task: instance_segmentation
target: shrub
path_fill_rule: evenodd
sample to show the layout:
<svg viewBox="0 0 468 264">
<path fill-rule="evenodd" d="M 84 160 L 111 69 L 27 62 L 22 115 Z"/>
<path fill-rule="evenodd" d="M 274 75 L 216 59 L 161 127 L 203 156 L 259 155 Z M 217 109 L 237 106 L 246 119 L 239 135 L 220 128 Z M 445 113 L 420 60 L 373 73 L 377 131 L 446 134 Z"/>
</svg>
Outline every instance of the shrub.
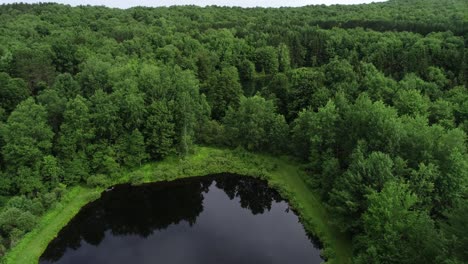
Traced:
<svg viewBox="0 0 468 264">
<path fill-rule="evenodd" d="M 137 171 L 135 172 L 133 172 L 130 176 L 130 180 L 131 184 L 136 185 L 143 183 L 145 180 L 145 176 L 143 172 Z"/>
<path fill-rule="evenodd" d="M 110 180 L 106 177 L 107 176 L 102 174 L 99 174 L 91 176 L 87 179 L 87 185 L 91 187 L 105 187 L 109 185 L 110 184 Z"/>
<path fill-rule="evenodd" d="M 32 214 L 31 212 L 27 211 L 23 211 L 19 209 L 14 207 L 10 207 L 3 211 L 0 215 L 0 232 L 3 234 L 10 234 L 14 229 L 18 229 L 24 231 L 30 231 L 35 225 L 37 221 L 37 217 Z"/>
</svg>

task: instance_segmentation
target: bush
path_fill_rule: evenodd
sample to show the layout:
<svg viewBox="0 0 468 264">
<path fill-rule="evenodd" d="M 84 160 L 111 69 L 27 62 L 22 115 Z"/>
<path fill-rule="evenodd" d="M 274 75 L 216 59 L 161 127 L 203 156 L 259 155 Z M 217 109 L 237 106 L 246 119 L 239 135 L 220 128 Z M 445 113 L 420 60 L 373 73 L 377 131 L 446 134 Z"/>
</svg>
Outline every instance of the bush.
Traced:
<svg viewBox="0 0 468 264">
<path fill-rule="evenodd" d="M 0 232 L 3 234 L 9 234 L 15 229 L 19 229 L 25 231 L 30 231 L 35 225 L 37 221 L 37 217 L 32 214 L 31 212 L 27 211 L 23 211 L 19 209 L 14 207 L 10 207 L 3 211 L 0 215 Z"/>
<path fill-rule="evenodd" d="M 130 176 L 130 180 L 131 184 L 136 185 L 143 183 L 145 179 L 145 177 L 144 173 L 137 171 L 135 172 L 133 172 Z"/>
<path fill-rule="evenodd" d="M 60 183 L 57 185 L 58 186 L 54 188 L 52 192 L 54 193 L 58 201 L 59 200 L 63 197 L 63 196 L 66 190 L 66 185 Z"/>
<path fill-rule="evenodd" d="M 29 212 L 24 212 L 20 214 L 17 219 L 17 225 L 18 229 L 23 230 L 21 231 L 27 232 L 31 231 L 35 226 L 36 225 L 38 220 L 36 216 Z"/>
<path fill-rule="evenodd" d="M 7 207 L 20 209 L 22 211 L 28 211 L 30 212 L 34 215 L 39 215 L 43 213 L 44 212 L 44 208 L 40 200 L 38 199 L 28 199 L 27 197 L 23 196 L 15 196 L 8 201 L 7 206 Z"/>
<path fill-rule="evenodd" d="M 10 244 L 9 246 L 12 247 L 14 247 L 19 241 L 23 236 L 25 232 L 22 230 L 16 228 L 11 231 L 9 236 Z"/>
<path fill-rule="evenodd" d="M 51 207 L 56 203 L 57 199 L 56 194 L 53 192 L 49 193 L 47 193 L 41 196 L 41 202 L 46 209 L 50 208 Z"/>
<path fill-rule="evenodd" d="M 99 174 L 91 176 L 87 179 L 87 185 L 91 187 L 105 187 L 109 185 L 110 184 L 110 180 L 106 177 L 107 176 L 102 174 Z"/>
</svg>

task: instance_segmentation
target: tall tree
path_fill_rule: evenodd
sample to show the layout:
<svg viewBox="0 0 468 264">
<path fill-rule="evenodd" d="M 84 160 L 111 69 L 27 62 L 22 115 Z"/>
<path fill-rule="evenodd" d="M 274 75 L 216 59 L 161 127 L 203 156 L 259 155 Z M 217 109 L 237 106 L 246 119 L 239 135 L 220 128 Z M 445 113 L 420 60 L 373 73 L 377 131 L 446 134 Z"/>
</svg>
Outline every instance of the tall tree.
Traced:
<svg viewBox="0 0 468 264">
<path fill-rule="evenodd" d="M 229 108 L 223 121 L 226 127 L 227 140 L 232 145 L 241 145 L 250 150 L 255 150 L 277 152 L 284 150 L 288 128 L 283 115 L 276 114 L 276 110 L 272 101 L 268 101 L 258 95 L 250 98 L 241 98 L 239 109 Z"/>
<path fill-rule="evenodd" d="M 18 105 L 9 117 L 6 123 L 2 128 L 1 133 L 5 143 L 2 152 L 6 165 L 7 170 L 17 179 L 17 187 L 21 192 L 26 193 L 37 190 L 40 186 L 40 180 L 39 167 L 45 156 L 51 153 L 53 133 L 47 122 L 47 113 L 43 106 L 36 104 L 33 98 L 29 98 Z"/>
<path fill-rule="evenodd" d="M 24 79 L 28 85 L 31 90 L 32 94 L 36 94 L 42 82 L 50 86 L 56 75 L 54 66 L 52 64 L 50 50 L 46 48 L 38 48 L 36 49 L 22 49 L 17 51 L 13 54 L 12 67 L 12 76 L 18 77 Z"/>
<path fill-rule="evenodd" d="M 204 86 L 202 90 L 206 95 L 207 99 L 210 104 L 212 108 L 212 117 L 217 120 L 219 120 L 224 117 L 225 113 L 229 106 L 235 107 L 239 106 L 240 98 L 243 92 L 239 80 L 238 70 L 234 67 L 225 67 L 219 72 L 214 72 L 208 81 Z"/>
<path fill-rule="evenodd" d="M 288 113 L 288 106 L 290 98 L 290 83 L 288 77 L 283 73 L 279 73 L 274 75 L 269 84 L 262 90 L 262 94 L 265 98 L 274 100 L 279 112 L 280 113 L 286 116 Z"/>
<path fill-rule="evenodd" d="M 413 89 L 408 90 L 398 90 L 393 100 L 393 104 L 398 111 L 400 115 L 407 115 L 414 116 L 418 115 L 423 116 L 428 116 L 428 112 L 430 101 L 428 97 L 421 95 L 420 91 Z"/>
<path fill-rule="evenodd" d="M 372 152 L 366 157 L 363 152 L 363 147 L 359 146 L 353 154 L 351 163 L 348 170 L 343 174 L 338 176 L 335 181 L 328 204 L 333 216 L 334 221 L 341 230 L 350 232 L 354 234 L 358 233 L 362 223 L 360 218 L 367 208 L 366 195 L 368 195 L 373 191 L 381 191 L 385 183 L 390 180 L 394 179 L 393 171 L 394 163 L 392 159 L 386 154 L 379 152 Z"/>
<path fill-rule="evenodd" d="M 75 183 L 86 178 L 89 172 L 87 156 L 89 155 L 89 148 L 94 138 L 94 129 L 92 124 L 91 115 L 87 100 L 81 96 L 77 96 L 76 98 L 69 101 L 66 106 L 66 109 L 63 115 L 64 120 L 60 128 L 57 146 L 56 146 L 58 154 L 65 170 L 62 181 L 66 183 Z"/>
<path fill-rule="evenodd" d="M 314 68 L 299 68 L 291 71 L 291 89 L 292 97 L 289 106 L 289 113 L 290 117 L 296 117 L 301 110 L 311 107 L 315 110 L 315 109 L 326 104 L 331 95 L 329 90 L 325 89 L 325 75 L 321 70 Z"/>
<path fill-rule="evenodd" d="M 91 105 L 90 109 L 91 111 L 91 119 L 95 129 L 95 134 L 97 139 L 106 141 L 110 142 L 114 141 L 123 130 L 122 127 L 123 123 L 119 114 L 120 109 L 119 104 L 116 99 L 114 95 L 105 93 L 102 89 L 98 89 L 90 99 Z"/>
<path fill-rule="evenodd" d="M 279 68 L 277 69 L 281 72 L 288 72 L 291 68 L 291 61 L 289 47 L 285 44 L 283 43 L 278 46 L 278 62 Z"/>
<path fill-rule="evenodd" d="M 144 161 L 148 158 L 145 148 L 145 140 L 141 132 L 137 129 L 134 129 L 131 134 L 127 134 L 123 135 L 117 143 L 117 147 L 120 153 L 119 154 L 121 161 L 124 165 L 131 168 L 141 166 Z"/>
<path fill-rule="evenodd" d="M 148 115 L 146 119 L 145 129 L 144 133 L 146 142 L 147 151 L 153 159 L 158 159 L 163 158 L 170 154 L 174 152 L 175 129 L 174 126 L 173 116 L 169 109 L 167 102 L 162 101 L 152 103 L 148 110 Z"/>
<path fill-rule="evenodd" d="M 105 62 L 97 58 L 92 57 L 86 61 L 81 65 L 81 70 L 76 77 L 79 82 L 85 97 L 90 97 L 95 94 L 98 90 L 102 90 L 106 92 L 111 92 L 111 85 L 109 75 L 109 71 L 111 67 L 110 63 Z"/>
<path fill-rule="evenodd" d="M 381 192 L 373 191 L 368 195 L 368 199 L 369 207 L 363 215 L 363 223 L 364 231 L 357 239 L 357 248 L 362 247 L 356 257 L 356 263 L 431 263 L 437 260 L 442 248 L 440 243 L 440 239 L 437 233 L 433 222 L 425 211 L 414 211 L 413 208 L 417 202 L 417 196 L 410 192 L 407 185 L 398 182 L 390 181 L 384 187 Z"/>
<path fill-rule="evenodd" d="M 145 113 L 145 98 L 144 93 L 140 92 L 137 87 L 136 84 L 131 81 L 127 80 L 119 84 L 114 93 L 115 100 L 119 105 L 120 115 L 125 129 L 132 131 L 132 130 L 140 128 L 144 121 Z"/>
<path fill-rule="evenodd" d="M 21 79 L 17 78 L 11 78 L 7 73 L 0 72 L 0 105 L 3 109 L 9 113 L 22 101 L 26 99 L 30 96 L 30 91 L 27 86 L 25 82 Z"/>
<path fill-rule="evenodd" d="M 258 72 L 263 72 L 266 74 L 274 74 L 278 72 L 279 64 L 278 57 L 279 59 L 278 52 L 275 48 L 270 46 L 265 46 L 267 47 L 262 47 L 257 49 L 255 53 L 255 60 L 256 68 Z M 283 59 L 283 63 L 285 63 L 285 58 L 281 58 Z M 284 51 L 282 55 L 280 56 L 285 56 Z"/>
<path fill-rule="evenodd" d="M 60 96 L 67 99 L 72 99 L 79 95 L 82 95 L 80 84 L 76 81 L 72 75 L 68 73 L 63 73 L 65 74 L 60 74 L 56 77 L 53 85 L 52 88 L 57 91 Z"/>
<path fill-rule="evenodd" d="M 53 89 L 48 88 L 38 93 L 40 94 L 36 97 L 39 104 L 43 105 L 46 109 L 48 117 L 48 123 L 52 128 L 55 134 L 57 133 L 61 124 L 63 120 L 63 113 L 65 109 L 67 100 L 63 97 L 61 97 L 57 91 Z"/>
<path fill-rule="evenodd" d="M 465 250 L 468 246 L 468 236 L 466 235 L 466 231 L 468 227 L 468 222 L 465 220 L 468 219 L 468 204 L 465 197 L 459 200 L 456 206 L 452 209 L 446 213 L 447 220 L 442 223 L 442 228 L 443 234 L 445 238 L 446 247 L 448 251 L 447 257 L 451 262 L 449 263 L 463 263 L 468 261 L 468 252 Z"/>
</svg>

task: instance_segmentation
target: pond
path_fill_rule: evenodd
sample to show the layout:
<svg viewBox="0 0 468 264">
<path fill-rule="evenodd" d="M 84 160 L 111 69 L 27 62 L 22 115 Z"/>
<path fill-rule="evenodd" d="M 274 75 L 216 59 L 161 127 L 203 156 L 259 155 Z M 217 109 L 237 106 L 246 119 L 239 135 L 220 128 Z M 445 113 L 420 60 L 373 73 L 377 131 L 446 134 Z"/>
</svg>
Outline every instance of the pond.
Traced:
<svg viewBox="0 0 468 264">
<path fill-rule="evenodd" d="M 40 260 L 40 264 L 53 263 L 69 264 L 140 263 L 159 263 L 172 264 L 181 263 L 202 264 L 221 263 L 225 264 L 240 263 L 270 264 L 275 263 L 315 264 L 324 262 L 320 256 L 320 251 L 306 233 L 297 216 L 275 190 L 271 189 L 265 181 L 243 176 L 221 174 L 209 176 L 136 186 L 126 185 L 115 186 L 112 190 L 104 192 L 99 199 L 84 207 L 49 245 Z"/>
</svg>

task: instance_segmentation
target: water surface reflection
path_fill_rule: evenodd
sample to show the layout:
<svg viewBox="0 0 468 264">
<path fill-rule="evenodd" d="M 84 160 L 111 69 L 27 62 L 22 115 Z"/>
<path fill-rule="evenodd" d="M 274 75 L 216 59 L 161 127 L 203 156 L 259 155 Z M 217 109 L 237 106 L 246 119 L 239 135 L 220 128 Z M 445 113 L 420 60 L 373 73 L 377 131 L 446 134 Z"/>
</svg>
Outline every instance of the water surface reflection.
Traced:
<svg viewBox="0 0 468 264">
<path fill-rule="evenodd" d="M 51 263 L 75 264 L 82 263 L 165 263 L 171 264 L 182 263 L 206 264 L 215 263 L 249 263 L 264 264 L 277 263 L 322 263 L 319 251 L 308 238 L 296 215 L 290 210 L 288 205 L 275 190 L 269 188 L 266 182 L 252 178 L 232 175 L 215 175 L 213 176 L 196 178 L 137 186 L 124 185 L 116 186 L 112 191 L 103 193 L 101 198 L 83 208 L 75 218 L 61 231 L 56 239 L 51 242 L 40 260 L 40 264 Z"/>
</svg>

